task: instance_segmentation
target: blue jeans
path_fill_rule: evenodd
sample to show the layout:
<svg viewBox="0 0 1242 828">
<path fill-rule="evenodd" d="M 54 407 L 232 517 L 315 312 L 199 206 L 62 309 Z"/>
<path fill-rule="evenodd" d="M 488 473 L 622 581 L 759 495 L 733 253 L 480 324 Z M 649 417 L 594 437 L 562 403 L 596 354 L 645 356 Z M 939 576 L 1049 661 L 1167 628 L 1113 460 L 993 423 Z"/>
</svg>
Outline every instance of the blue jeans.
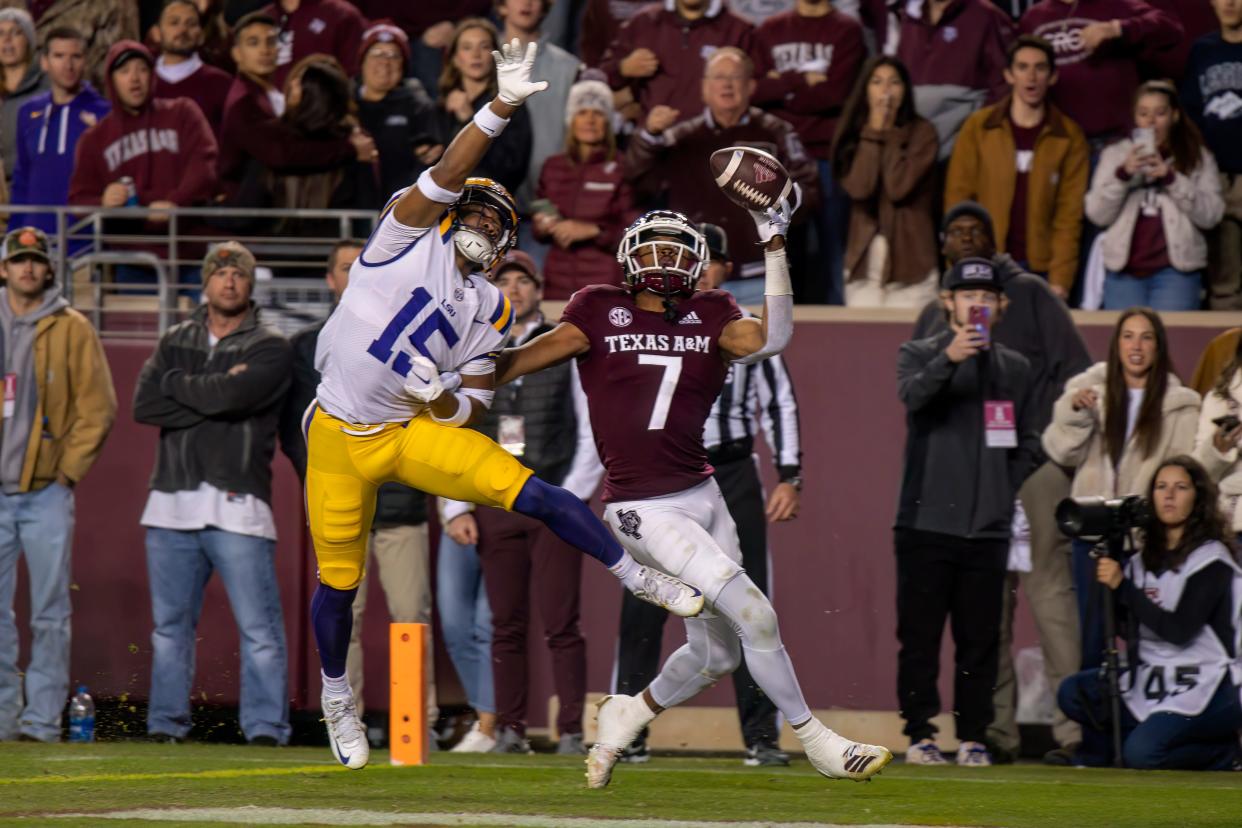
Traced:
<svg viewBox="0 0 1242 828">
<path fill-rule="evenodd" d="M 1199 310 L 1201 306 L 1201 272 L 1184 272 L 1171 267 L 1167 267 L 1147 277 L 1139 278 L 1112 271 L 1106 273 L 1103 298 L 1103 310 L 1121 310 L 1136 306 L 1146 306 L 1158 311 L 1188 311 Z"/>
<path fill-rule="evenodd" d="M 1097 560 L 1089 556 L 1095 544 L 1075 538 L 1071 543 L 1071 571 L 1078 609 L 1081 649 L 1081 670 L 1097 669 L 1103 662 L 1104 639 L 1102 607 L 1100 587 L 1096 579 Z"/>
<path fill-rule="evenodd" d="M 55 483 L 38 491 L 0 496 L 0 740 L 15 738 L 19 733 L 44 741 L 58 741 L 61 736 L 61 717 L 68 698 L 71 633 L 70 571 L 75 512 L 73 491 Z M 18 667 L 18 635 L 13 607 L 19 552 L 25 555 L 30 584 L 30 626 L 32 639 L 29 663 L 25 671 L 25 705 L 22 701 L 22 682 Z"/>
<path fill-rule="evenodd" d="M 284 745 L 289 739 L 286 638 L 274 562 L 275 542 L 216 529 L 185 531 L 148 528 L 146 538 L 147 560 L 154 620 L 152 675 L 147 731 L 185 738 L 191 727 L 190 695 L 194 672 L 196 627 L 201 613 L 204 591 L 213 571 L 219 571 L 239 630 L 242 662 L 239 723 L 246 739 L 268 735 Z"/>
<path fill-rule="evenodd" d="M 816 215 L 820 265 L 827 268 L 826 294 L 821 301 L 831 305 L 844 305 L 843 261 L 847 237 L 850 199 L 835 182 L 830 161 L 818 160 L 820 192 L 820 206 Z"/>
<path fill-rule="evenodd" d="M 447 649 L 467 696 L 468 703 L 477 713 L 496 713 L 491 654 L 492 618 L 476 547 L 458 544 L 442 531 L 438 551 L 436 596 L 441 628 Z"/>
<path fill-rule="evenodd" d="M 1134 769 L 1229 770 L 1239 753 L 1237 732 L 1242 726 L 1242 709 L 1237 688 L 1226 676 L 1203 712 L 1193 717 L 1170 713 L 1155 713 L 1139 724 L 1128 709 L 1123 699 L 1120 703 L 1123 759 L 1125 766 Z M 1058 690 L 1058 703 L 1065 715 L 1083 725 L 1083 741 L 1078 760 L 1090 766 L 1110 766 L 1112 753 L 1106 685 L 1098 670 L 1087 670 L 1066 678 Z"/>
</svg>

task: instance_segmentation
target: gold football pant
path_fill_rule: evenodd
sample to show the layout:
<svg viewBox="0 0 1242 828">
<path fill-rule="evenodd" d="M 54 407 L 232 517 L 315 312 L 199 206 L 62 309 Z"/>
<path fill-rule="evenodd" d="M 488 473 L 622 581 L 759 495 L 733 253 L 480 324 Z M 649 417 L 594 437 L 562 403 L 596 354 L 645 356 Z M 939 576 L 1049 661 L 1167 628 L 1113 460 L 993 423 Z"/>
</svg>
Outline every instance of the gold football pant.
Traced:
<svg viewBox="0 0 1242 828">
<path fill-rule="evenodd" d="M 378 486 L 387 482 L 399 482 L 435 496 L 466 501 L 509 510 L 532 472 L 496 443 L 477 431 L 440 425 L 425 413 L 407 422 L 363 427 L 341 421 L 313 404 L 304 421 L 308 450 L 306 477 L 306 506 L 321 582 L 340 591 L 357 587 L 363 575 Z"/>
</svg>

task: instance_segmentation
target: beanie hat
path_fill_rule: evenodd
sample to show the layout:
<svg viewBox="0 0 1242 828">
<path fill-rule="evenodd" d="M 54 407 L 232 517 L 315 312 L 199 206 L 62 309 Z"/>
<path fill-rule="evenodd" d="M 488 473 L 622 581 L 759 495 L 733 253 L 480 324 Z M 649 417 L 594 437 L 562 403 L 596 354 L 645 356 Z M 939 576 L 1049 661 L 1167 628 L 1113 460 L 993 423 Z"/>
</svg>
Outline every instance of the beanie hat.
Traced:
<svg viewBox="0 0 1242 828">
<path fill-rule="evenodd" d="M 403 55 L 403 63 L 408 63 L 411 55 L 411 47 L 406 33 L 389 20 L 385 19 L 377 21 L 363 32 L 361 45 L 358 54 L 358 64 L 360 65 L 371 47 L 379 43 L 392 43 L 396 45 Z"/>
<path fill-rule="evenodd" d="M 971 216 L 976 218 L 985 226 L 990 239 L 995 243 L 995 236 L 992 218 L 987 209 L 978 202 L 971 200 L 964 200 L 954 205 L 945 213 L 941 227 L 941 234 L 946 233 L 951 223 L 956 219 L 963 216 Z"/>
<path fill-rule="evenodd" d="M 38 42 L 36 38 L 35 27 L 33 19 L 29 12 L 25 8 L 9 7 L 0 10 L 0 22 L 15 22 L 21 29 L 28 43 L 28 59 L 33 59 L 37 51 Z"/>
<path fill-rule="evenodd" d="M 601 112 L 610 122 L 613 114 L 612 92 L 608 85 L 598 80 L 585 80 L 575 83 L 571 88 L 567 99 L 566 112 L 566 125 L 568 126 L 577 112 L 584 109 L 590 109 Z"/>
<path fill-rule="evenodd" d="M 236 241 L 225 241 L 211 247 L 204 258 L 202 268 L 202 278 L 204 285 L 215 271 L 224 267 L 237 267 L 248 279 L 253 280 L 256 266 L 255 256 L 243 245 Z"/>
</svg>

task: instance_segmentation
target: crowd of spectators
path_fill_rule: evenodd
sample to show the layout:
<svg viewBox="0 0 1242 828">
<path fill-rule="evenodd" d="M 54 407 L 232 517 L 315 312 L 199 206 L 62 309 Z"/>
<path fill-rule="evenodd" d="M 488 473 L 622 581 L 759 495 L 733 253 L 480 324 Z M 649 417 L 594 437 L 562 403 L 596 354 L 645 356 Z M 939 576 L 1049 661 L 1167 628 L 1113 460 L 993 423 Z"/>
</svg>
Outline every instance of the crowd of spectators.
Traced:
<svg viewBox="0 0 1242 828">
<path fill-rule="evenodd" d="M 737 264 L 725 287 L 745 302 L 758 299 L 754 239 L 710 179 L 705 159 L 714 149 L 740 142 L 774 151 L 802 186 L 805 205 L 790 240 L 796 296 L 801 303 L 920 307 L 937 288 L 939 223 L 945 209 L 967 198 L 983 203 L 996 221 L 998 249 L 1043 278 L 1072 306 L 1118 308 L 1141 301 L 1161 311 L 1242 305 L 1242 102 L 1242 9 L 1228 0 L 922 0 L 906 3 L 800 0 L 758 4 L 723 0 L 628 2 L 584 0 L 481 0 L 408 4 L 370 0 L 128 0 L 105 12 L 84 2 L 59 1 L 0 9 L 0 152 L 14 205 L 223 206 L 235 211 L 180 233 L 338 236 L 320 224 L 245 215 L 247 207 L 379 210 L 391 193 L 413 181 L 493 92 L 492 49 L 512 39 L 541 45 L 533 73 L 550 86 L 517 115 L 477 170 L 515 193 L 522 219 L 521 246 L 547 274 L 546 299 L 563 299 L 584 284 L 620 279 L 610 253 L 619 229 L 642 210 L 663 207 L 724 227 Z M 112 75 L 134 55 L 151 69 L 149 98 L 193 101 L 210 127 L 212 143 L 148 139 L 148 102 L 119 102 Z M 145 153 L 194 172 L 196 180 L 152 190 L 130 168 Z M 138 117 L 109 123 L 113 140 L 78 140 L 114 107 Z M 10 226 L 56 226 L 51 212 L 13 211 Z M 109 224 L 112 232 L 159 233 L 167 227 L 156 215 L 146 226 Z M 97 171 L 86 195 L 70 186 L 79 166 Z M 124 40 L 145 42 L 147 54 L 111 51 Z M 103 154 L 120 140 L 127 169 Z"/>
</svg>

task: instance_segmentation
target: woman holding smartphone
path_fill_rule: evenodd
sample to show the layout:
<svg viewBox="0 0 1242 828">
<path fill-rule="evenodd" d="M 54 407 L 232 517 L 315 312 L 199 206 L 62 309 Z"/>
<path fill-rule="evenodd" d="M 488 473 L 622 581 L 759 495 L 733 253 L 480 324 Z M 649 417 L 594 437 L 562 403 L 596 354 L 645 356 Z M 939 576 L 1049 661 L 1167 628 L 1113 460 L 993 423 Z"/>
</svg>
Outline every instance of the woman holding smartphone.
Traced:
<svg viewBox="0 0 1242 828">
<path fill-rule="evenodd" d="M 1103 556 L 1094 564 L 1094 581 L 1113 592 L 1120 630 L 1125 637 L 1128 668 L 1120 677 L 1122 691 L 1121 720 L 1124 766 L 1140 769 L 1230 770 L 1239 759 L 1238 730 L 1242 725 L 1239 690 L 1242 668 L 1238 650 L 1239 628 L 1242 623 L 1242 574 L 1232 544 L 1232 530 L 1217 509 L 1217 490 L 1207 473 L 1192 457 L 1180 456 L 1163 461 L 1145 492 L 1152 509 L 1141 534 L 1141 550 L 1123 563 Z M 1098 670 L 1088 670 L 1067 678 L 1058 689 L 1058 703 L 1066 714 L 1083 725 L 1084 741 L 1076 762 L 1086 765 L 1110 765 L 1110 741 L 1107 728 L 1108 697 Z"/>
<path fill-rule="evenodd" d="M 1164 325 L 1151 308 L 1130 308 L 1121 315 L 1112 335 L 1107 362 L 1098 363 L 1067 382 L 1063 393 L 1054 405 L 1052 419 L 1043 436 L 1043 446 L 1051 461 L 1074 470 L 1071 497 L 1096 496 L 1112 498 L 1145 492 L 1158 467 L 1170 457 L 1192 451 L 1200 408 L 1199 394 L 1181 384 L 1173 372 Z M 1095 565 L 1090 556 L 1092 544 L 1077 538 L 1072 543 L 1071 562 L 1080 620 L 1083 670 L 1099 666 L 1104 646 L 1103 629 L 1094 582 Z"/>
<path fill-rule="evenodd" d="M 1242 339 L 1230 362 L 1222 370 L 1213 389 L 1204 397 L 1193 455 L 1204 467 L 1220 491 L 1219 507 L 1234 534 L 1242 537 L 1242 509 L 1238 508 L 1242 495 L 1242 465 L 1239 461 L 1239 444 L 1242 439 Z"/>
<path fill-rule="evenodd" d="M 612 126 L 612 95 L 607 85 L 597 79 L 577 82 L 570 90 L 565 114 L 567 125 L 565 152 L 550 157 L 544 162 L 537 189 L 538 198 L 531 206 L 535 238 L 553 245 L 545 260 L 543 299 L 566 300 L 581 287 L 593 284 L 621 284 L 621 274 L 615 251 L 628 224 L 636 218 L 630 188 L 625 180 Z"/>
<path fill-rule="evenodd" d="M 1103 308 L 1118 309 L 1140 305 L 1161 311 L 1198 310 L 1201 303 L 1201 272 L 1207 263 L 1208 249 L 1204 234 L 1220 223 L 1224 208 L 1217 164 L 1195 124 L 1182 109 L 1176 89 L 1169 81 L 1150 81 L 1139 87 L 1134 106 L 1135 127 L 1132 137 L 1108 146 L 1102 153 L 1086 197 L 1086 213 L 1090 221 L 1103 228 L 1102 249 L 1106 271 Z"/>
</svg>

